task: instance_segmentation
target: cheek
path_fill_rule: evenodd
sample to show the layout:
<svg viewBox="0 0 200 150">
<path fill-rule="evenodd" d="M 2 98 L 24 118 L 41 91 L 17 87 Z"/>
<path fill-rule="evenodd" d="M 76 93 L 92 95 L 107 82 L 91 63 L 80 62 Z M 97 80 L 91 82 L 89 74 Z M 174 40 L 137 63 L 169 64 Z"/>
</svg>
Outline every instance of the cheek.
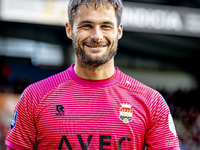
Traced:
<svg viewBox="0 0 200 150">
<path fill-rule="evenodd" d="M 107 37 L 107 39 L 110 43 L 111 46 L 115 44 L 117 42 L 118 38 L 116 34 L 109 34 Z"/>
<path fill-rule="evenodd" d="M 110 30 L 112 31 L 105 32 L 103 33 L 105 38 L 108 39 L 108 40 L 113 42 L 114 41 L 115 41 L 118 36 L 118 34 L 117 30 Z"/>
<path fill-rule="evenodd" d="M 88 38 L 87 34 L 83 32 L 79 32 L 75 33 L 74 39 L 75 38 L 76 38 L 76 42 L 77 41 L 79 45 L 82 45 L 84 41 Z"/>
</svg>

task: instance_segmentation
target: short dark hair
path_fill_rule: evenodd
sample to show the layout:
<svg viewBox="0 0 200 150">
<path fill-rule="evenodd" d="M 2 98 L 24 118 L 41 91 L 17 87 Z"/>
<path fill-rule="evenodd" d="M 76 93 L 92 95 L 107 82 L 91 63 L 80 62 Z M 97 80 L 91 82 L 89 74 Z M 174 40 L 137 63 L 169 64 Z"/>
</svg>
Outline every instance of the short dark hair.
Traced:
<svg viewBox="0 0 200 150">
<path fill-rule="evenodd" d="M 78 7 L 79 6 L 83 4 L 88 4 L 86 3 L 94 4 L 94 7 L 97 8 L 99 3 L 104 4 L 109 4 L 109 3 L 114 7 L 116 16 L 117 18 L 117 22 L 118 26 L 119 26 L 121 22 L 122 12 L 122 1 L 120 0 L 71 0 L 69 1 L 68 10 L 68 17 L 70 25 L 73 27 L 74 21 L 74 19 L 76 15 L 76 11 Z"/>
</svg>

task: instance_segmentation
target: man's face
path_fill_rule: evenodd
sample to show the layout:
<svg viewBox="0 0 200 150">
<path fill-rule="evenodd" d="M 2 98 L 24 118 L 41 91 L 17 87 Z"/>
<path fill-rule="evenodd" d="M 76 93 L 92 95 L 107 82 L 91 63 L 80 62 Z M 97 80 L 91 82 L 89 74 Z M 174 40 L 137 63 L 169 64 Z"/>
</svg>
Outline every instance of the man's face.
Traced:
<svg viewBox="0 0 200 150">
<path fill-rule="evenodd" d="M 104 64 L 113 58 L 117 50 L 118 39 L 121 38 L 122 34 L 122 26 L 121 24 L 118 28 L 117 24 L 117 20 L 113 6 L 109 5 L 102 5 L 100 4 L 97 9 L 94 9 L 94 6 L 90 4 L 87 5 L 83 4 L 77 8 L 77 14 L 74 20 L 74 23 L 72 31 L 72 37 L 74 49 L 78 60 L 80 62 L 83 64 L 88 65 L 98 66 Z"/>
</svg>

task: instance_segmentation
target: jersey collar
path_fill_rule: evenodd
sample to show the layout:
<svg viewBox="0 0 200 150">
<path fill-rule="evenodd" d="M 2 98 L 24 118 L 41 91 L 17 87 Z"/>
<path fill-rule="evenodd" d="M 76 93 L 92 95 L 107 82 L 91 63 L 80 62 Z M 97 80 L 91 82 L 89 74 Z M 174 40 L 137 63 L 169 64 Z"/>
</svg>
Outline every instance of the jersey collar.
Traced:
<svg viewBox="0 0 200 150">
<path fill-rule="evenodd" d="M 82 85 L 84 86 L 93 87 L 91 88 L 106 87 L 111 86 L 118 83 L 120 80 L 120 73 L 121 73 L 119 69 L 116 67 L 115 66 L 116 72 L 116 74 L 114 78 L 110 80 L 104 79 L 106 80 L 89 80 L 83 79 L 77 76 L 75 73 L 73 68 L 75 64 L 72 64 L 68 70 L 69 70 L 70 77 L 77 83 Z"/>
</svg>

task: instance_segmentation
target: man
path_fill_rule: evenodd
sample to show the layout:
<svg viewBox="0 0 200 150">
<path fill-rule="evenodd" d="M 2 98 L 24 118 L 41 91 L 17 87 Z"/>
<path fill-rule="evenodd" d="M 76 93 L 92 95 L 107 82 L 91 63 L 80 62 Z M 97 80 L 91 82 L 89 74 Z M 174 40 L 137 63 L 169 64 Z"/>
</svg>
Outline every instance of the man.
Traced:
<svg viewBox="0 0 200 150">
<path fill-rule="evenodd" d="M 114 55 L 116 54 L 118 39 L 122 38 L 122 29 L 121 18 L 122 4 L 120 0 L 71 0 L 68 7 L 69 15 L 69 23 L 66 23 L 66 32 L 68 37 L 73 40 L 73 45 L 76 55 L 75 65 L 74 63 L 67 70 L 29 86 L 24 92 L 16 107 L 8 134 L 6 140 L 6 145 L 11 149 L 40 149 L 97 150 L 141 150 L 145 147 L 150 150 L 180 150 L 177 136 L 169 108 L 160 94 L 156 91 L 146 86 L 121 72 L 117 67 L 114 67 Z"/>
</svg>

